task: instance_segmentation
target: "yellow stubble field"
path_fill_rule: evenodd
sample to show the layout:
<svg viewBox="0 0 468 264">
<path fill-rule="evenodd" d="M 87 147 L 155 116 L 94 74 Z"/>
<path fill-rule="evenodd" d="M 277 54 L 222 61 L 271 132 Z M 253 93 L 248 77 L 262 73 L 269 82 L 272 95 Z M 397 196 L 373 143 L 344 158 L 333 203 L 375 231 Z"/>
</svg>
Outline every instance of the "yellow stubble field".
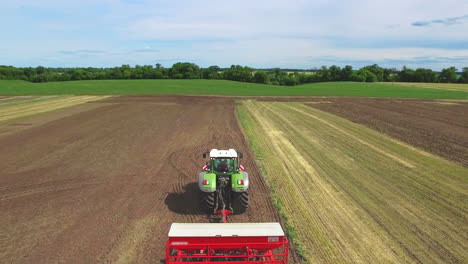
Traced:
<svg viewBox="0 0 468 264">
<path fill-rule="evenodd" d="M 84 103 L 103 99 L 110 96 L 47 96 L 25 97 L 17 96 L 19 97 L 4 97 L 0 102 L 0 122 L 24 117 L 41 113 L 43 113 Z"/>
<path fill-rule="evenodd" d="M 291 232 L 295 243 L 308 263 L 463 263 L 468 258 L 467 219 L 468 169 L 379 133 L 371 129 L 336 116 L 299 103 L 285 102 L 263 102 L 244 100 L 238 102 L 238 115 L 264 174 L 272 189 L 272 193 Z"/>
</svg>

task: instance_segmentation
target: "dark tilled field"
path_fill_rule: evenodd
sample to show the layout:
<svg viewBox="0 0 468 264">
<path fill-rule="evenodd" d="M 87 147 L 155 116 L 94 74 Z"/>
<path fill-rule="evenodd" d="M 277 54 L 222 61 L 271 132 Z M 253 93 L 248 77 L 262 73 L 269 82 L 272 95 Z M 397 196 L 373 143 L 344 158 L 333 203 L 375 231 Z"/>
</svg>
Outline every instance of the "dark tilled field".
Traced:
<svg viewBox="0 0 468 264">
<path fill-rule="evenodd" d="M 452 101 L 443 101 L 380 99 L 368 98 L 324 98 L 322 99 L 308 99 L 309 106 L 335 114 L 364 125 L 415 146 L 461 164 L 468 168 L 468 102 Z"/>
<path fill-rule="evenodd" d="M 217 221 L 199 209 L 196 180 L 202 164 L 201 153 L 212 147 L 233 147 L 244 151 L 244 164 L 251 176 L 251 206 L 247 213 L 230 217 L 231 222 L 264 222 L 279 221 L 279 217 L 269 197 L 269 190 L 257 167 L 236 119 L 234 98 L 179 96 L 143 96 L 139 97 L 116 97 L 14 121 L 0 124 L 0 263 L 159 263 L 164 257 L 164 243 L 171 222 L 209 222 Z M 313 107 L 330 112 L 370 127 L 398 139 L 449 159 L 468 167 L 468 103 L 435 101 L 358 98 L 270 98 L 260 100 L 279 101 L 302 101 Z M 294 257 L 290 262 L 298 263 Z"/>
<path fill-rule="evenodd" d="M 245 214 L 229 217 L 231 222 L 266 222 L 279 221 L 279 217 L 269 197 L 269 190 L 257 167 L 236 119 L 234 100 L 224 98 L 165 97 L 116 97 L 29 118 L 24 121 L 29 126 L 20 128 L 14 124 L 2 123 L 0 127 L 4 132 L 0 134 L 0 224 L 0 263 L 158 263 L 165 257 L 164 246 L 170 225 L 174 222 L 211 222 L 217 220 L 199 210 L 197 176 L 203 163 L 201 155 L 206 149 L 214 147 L 232 147 L 242 150 L 245 156 L 243 163 L 251 176 L 251 206 Z"/>
</svg>

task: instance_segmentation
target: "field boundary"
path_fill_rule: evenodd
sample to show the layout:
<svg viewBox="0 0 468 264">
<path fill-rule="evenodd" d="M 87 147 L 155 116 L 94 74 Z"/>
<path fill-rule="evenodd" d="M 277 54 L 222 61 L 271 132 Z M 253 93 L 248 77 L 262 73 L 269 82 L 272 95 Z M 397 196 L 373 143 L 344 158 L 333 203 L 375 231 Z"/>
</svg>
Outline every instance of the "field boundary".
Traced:
<svg viewBox="0 0 468 264">
<path fill-rule="evenodd" d="M 237 121 L 243 136 L 246 140 L 254 156 L 254 161 L 259 169 L 261 175 L 265 180 L 265 182 L 268 187 L 270 191 L 269 196 L 278 212 L 281 219 L 281 223 L 284 228 L 289 239 L 292 244 L 290 249 L 297 254 L 299 258 L 303 261 L 307 261 L 305 254 L 305 250 L 301 242 L 297 238 L 296 231 L 295 227 L 288 222 L 288 216 L 283 207 L 282 203 L 278 197 L 277 185 L 276 186 L 264 176 L 265 172 L 262 163 L 258 161 L 263 159 L 260 149 L 257 147 L 255 142 L 246 134 L 245 129 L 249 126 L 245 122 L 245 118 L 240 118 L 241 112 L 240 114 L 238 105 L 242 103 L 240 101 L 236 101 L 236 109 L 235 113 Z"/>
</svg>

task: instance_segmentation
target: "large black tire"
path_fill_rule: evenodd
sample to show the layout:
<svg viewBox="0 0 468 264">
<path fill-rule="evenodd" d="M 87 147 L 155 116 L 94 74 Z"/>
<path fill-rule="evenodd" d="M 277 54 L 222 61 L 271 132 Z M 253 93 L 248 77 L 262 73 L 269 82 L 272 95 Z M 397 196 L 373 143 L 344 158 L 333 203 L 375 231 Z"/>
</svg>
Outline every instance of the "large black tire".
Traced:
<svg viewBox="0 0 468 264">
<path fill-rule="evenodd" d="M 235 192 L 233 192 L 232 203 L 234 214 L 241 214 L 245 212 L 248 208 L 249 204 L 249 195 L 247 191 L 243 192 L 239 192 L 241 193 Z"/>
<path fill-rule="evenodd" d="M 209 193 L 202 192 L 201 195 L 201 204 L 204 210 L 206 210 L 207 213 L 213 213 L 215 208 L 215 192 Z"/>
</svg>

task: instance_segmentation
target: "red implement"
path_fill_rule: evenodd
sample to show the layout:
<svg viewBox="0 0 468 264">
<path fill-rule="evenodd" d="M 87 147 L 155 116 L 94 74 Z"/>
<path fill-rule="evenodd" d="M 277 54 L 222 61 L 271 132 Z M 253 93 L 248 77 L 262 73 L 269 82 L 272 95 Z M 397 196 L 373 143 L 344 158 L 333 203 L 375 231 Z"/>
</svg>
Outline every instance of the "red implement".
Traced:
<svg viewBox="0 0 468 264">
<path fill-rule="evenodd" d="M 216 223 L 214 224 L 173 224 L 169 233 L 169 237 L 166 246 L 166 264 L 174 264 L 190 262 L 193 263 L 202 263 L 211 262 L 231 264 L 243 263 L 284 264 L 288 264 L 288 240 L 278 223 Z"/>
<path fill-rule="evenodd" d="M 223 224 L 224 223 L 227 223 L 227 215 L 232 214 L 233 212 L 229 210 L 219 210 L 214 213 L 217 214 L 221 215 L 222 219 Z"/>
</svg>

